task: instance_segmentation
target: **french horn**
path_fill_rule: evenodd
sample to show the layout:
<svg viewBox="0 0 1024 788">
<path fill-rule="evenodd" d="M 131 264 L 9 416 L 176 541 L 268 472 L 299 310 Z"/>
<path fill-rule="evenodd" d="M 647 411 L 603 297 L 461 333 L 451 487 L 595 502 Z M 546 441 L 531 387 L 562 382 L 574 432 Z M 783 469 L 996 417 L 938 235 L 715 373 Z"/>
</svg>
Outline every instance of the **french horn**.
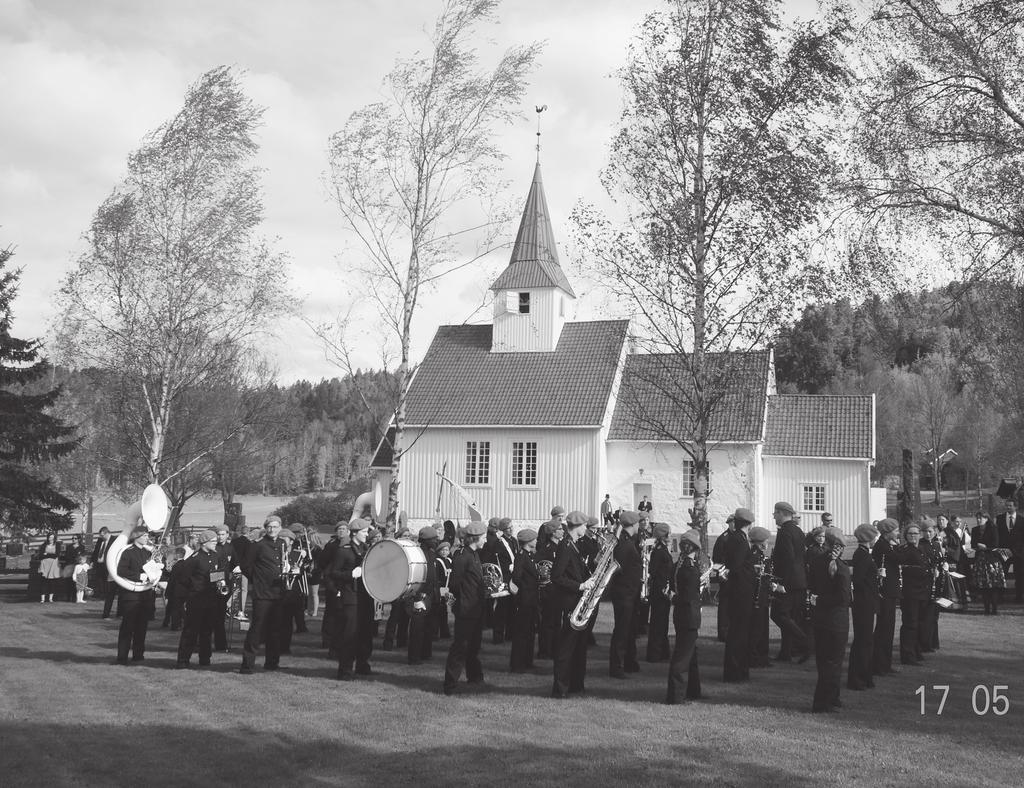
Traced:
<svg viewBox="0 0 1024 788">
<path fill-rule="evenodd" d="M 169 508 L 167 498 L 161 487 L 156 484 L 150 484 L 144 491 L 141 499 L 131 506 L 126 513 L 123 530 L 114 540 L 106 556 L 107 569 L 111 579 L 121 587 L 131 592 L 140 592 L 153 588 L 160 579 L 160 565 L 152 561 L 147 563 L 145 569 L 147 581 L 134 581 L 123 578 L 118 574 L 117 570 L 121 555 L 128 546 L 131 532 L 136 526 L 140 518 L 151 533 L 164 529 L 169 513 Z"/>
</svg>

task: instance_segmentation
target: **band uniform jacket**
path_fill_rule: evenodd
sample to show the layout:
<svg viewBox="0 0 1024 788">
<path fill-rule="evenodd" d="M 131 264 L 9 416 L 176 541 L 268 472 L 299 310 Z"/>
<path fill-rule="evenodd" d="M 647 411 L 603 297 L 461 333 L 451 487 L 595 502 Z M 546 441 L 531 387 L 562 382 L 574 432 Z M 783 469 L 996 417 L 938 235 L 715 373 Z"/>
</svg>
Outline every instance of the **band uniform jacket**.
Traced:
<svg viewBox="0 0 1024 788">
<path fill-rule="evenodd" d="M 254 544 L 247 552 L 246 563 L 243 567 L 243 571 L 250 580 L 250 593 L 254 599 L 275 600 L 284 598 L 285 587 L 282 575 L 284 551 L 288 548 L 284 539 L 275 540 L 266 535 Z"/>
<path fill-rule="evenodd" d="M 881 593 L 885 598 L 898 600 L 900 596 L 899 565 L 898 554 L 892 543 L 885 539 L 878 539 L 872 550 L 872 557 L 876 566 L 876 571 L 882 568 L 886 569 L 886 576 L 881 579 Z"/>
<path fill-rule="evenodd" d="M 324 583 L 328 600 L 339 606 L 354 606 L 358 604 L 359 591 L 362 584 L 361 578 L 353 578 L 352 573 L 354 569 L 361 566 L 364 553 L 351 543 L 347 543 L 337 548 L 334 552 L 334 556 L 324 575 Z"/>
<path fill-rule="evenodd" d="M 147 579 L 144 574 L 144 565 L 151 560 L 152 552 L 132 543 L 122 552 L 117 565 L 117 575 L 123 579 L 138 582 L 143 582 Z M 151 589 L 146 591 L 138 592 L 121 589 L 122 597 L 140 597 L 144 594 L 152 593 Z"/>
<path fill-rule="evenodd" d="M 512 580 L 518 588 L 517 598 L 520 607 L 539 607 L 539 586 L 540 576 L 534 560 L 534 556 L 524 550 L 517 555 L 515 564 L 512 573 Z"/>
<path fill-rule="evenodd" d="M 484 610 L 485 592 L 480 558 L 476 550 L 464 549 L 452 561 L 452 571 L 449 581 L 449 590 L 455 597 L 454 613 L 456 617 L 470 619 L 482 618 Z"/>
<path fill-rule="evenodd" d="M 930 596 L 932 575 L 928 555 L 920 549 L 909 544 L 905 544 L 898 549 L 897 554 L 898 561 L 902 568 L 902 598 L 908 600 L 927 601 Z"/>
<path fill-rule="evenodd" d="M 700 579 L 701 569 L 691 557 L 681 556 L 672 575 L 672 587 L 675 593 L 673 620 L 676 631 L 699 630 L 701 622 Z"/>
<path fill-rule="evenodd" d="M 539 581 L 543 593 L 545 593 L 551 581 L 551 574 L 557 555 L 557 545 L 549 540 L 542 546 L 538 545 L 537 550 L 533 557 L 534 563 L 538 568 L 538 571 L 541 576 Z M 539 571 L 544 561 L 548 563 L 546 577 Z"/>
<path fill-rule="evenodd" d="M 787 521 L 778 527 L 772 555 L 774 574 L 783 584 L 787 593 L 801 591 L 808 587 L 804 561 L 805 543 L 805 536 L 802 530 L 792 521 Z"/>
<path fill-rule="evenodd" d="M 242 568 L 245 564 L 248 552 L 252 547 L 254 543 L 247 536 L 239 535 L 233 539 L 228 543 L 230 548 L 231 554 L 230 568 L 234 569 L 235 567 Z"/>
<path fill-rule="evenodd" d="M 639 598 L 642 575 L 642 559 L 635 540 L 623 533 L 613 550 L 613 558 L 619 565 L 619 570 L 613 575 L 608 588 L 609 597 L 613 600 L 621 602 L 628 602 Z"/>
<path fill-rule="evenodd" d="M 510 578 L 517 550 L 511 543 L 510 537 L 506 537 L 502 532 L 493 532 L 488 535 L 487 541 L 481 552 L 480 558 L 482 563 L 492 563 L 497 565 L 501 571 L 502 579 L 507 583 Z"/>
<path fill-rule="evenodd" d="M 654 546 L 651 553 L 649 563 L 649 592 L 651 600 L 667 600 L 665 592 L 671 583 L 673 570 L 673 561 L 667 546 L 659 541 Z"/>
<path fill-rule="evenodd" d="M 208 604 L 218 601 L 221 595 L 210 576 L 212 572 L 221 572 L 227 575 L 228 561 L 220 551 L 207 552 L 201 548 L 182 562 L 183 566 L 182 576 L 176 594 L 178 598 L 186 598 L 192 603 L 198 602 Z"/>
<path fill-rule="evenodd" d="M 588 533 L 585 533 L 576 543 L 576 547 L 585 564 L 588 574 L 593 573 L 596 568 L 597 557 L 600 553 L 601 547 L 601 542 Z M 563 538 L 563 543 L 568 540 Z"/>
<path fill-rule="evenodd" d="M 589 573 L 584 560 L 571 538 L 565 538 L 559 545 L 551 575 L 552 590 L 556 593 L 562 610 L 568 613 L 573 611 L 581 596 L 580 585 L 588 579 Z"/>
<path fill-rule="evenodd" d="M 742 529 L 735 529 L 729 539 L 725 553 L 725 564 L 728 571 L 727 577 L 730 602 L 735 601 L 740 604 L 750 601 L 752 605 L 755 582 L 753 555 L 746 532 Z"/>
<path fill-rule="evenodd" d="M 435 562 L 438 588 L 447 588 L 449 584 L 449 580 L 452 568 L 452 558 L 435 555 Z"/>
<path fill-rule="evenodd" d="M 829 567 L 833 560 L 826 554 L 815 560 L 811 567 L 809 590 L 817 596 L 813 613 L 813 621 L 815 626 L 835 632 L 849 632 L 849 610 L 851 602 L 851 570 L 840 558 L 835 561 L 836 572 L 830 577 Z"/>
<path fill-rule="evenodd" d="M 874 561 L 870 549 L 866 547 L 858 546 L 852 558 L 852 568 L 853 604 L 857 610 L 877 614 L 879 606 L 879 582 L 877 566 Z"/>
</svg>

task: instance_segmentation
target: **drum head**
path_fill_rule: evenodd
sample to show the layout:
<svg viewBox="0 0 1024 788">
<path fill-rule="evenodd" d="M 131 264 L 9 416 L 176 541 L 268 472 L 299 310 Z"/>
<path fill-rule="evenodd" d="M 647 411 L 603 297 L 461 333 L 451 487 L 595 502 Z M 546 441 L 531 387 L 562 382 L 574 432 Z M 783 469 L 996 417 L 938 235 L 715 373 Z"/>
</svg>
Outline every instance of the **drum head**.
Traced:
<svg viewBox="0 0 1024 788">
<path fill-rule="evenodd" d="M 366 554 L 363 561 L 363 582 L 369 594 L 375 599 L 382 602 L 392 602 L 400 598 L 405 592 L 409 583 L 409 562 L 406 552 L 398 541 L 384 540 L 374 545 Z"/>
</svg>

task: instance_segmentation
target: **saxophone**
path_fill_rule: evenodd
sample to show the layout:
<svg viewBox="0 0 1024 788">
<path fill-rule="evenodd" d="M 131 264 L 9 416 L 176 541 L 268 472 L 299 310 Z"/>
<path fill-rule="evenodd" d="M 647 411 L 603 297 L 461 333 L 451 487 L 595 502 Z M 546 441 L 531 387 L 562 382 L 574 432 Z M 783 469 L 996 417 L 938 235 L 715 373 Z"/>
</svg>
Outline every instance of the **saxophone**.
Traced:
<svg viewBox="0 0 1024 788">
<path fill-rule="evenodd" d="M 650 563 L 652 552 L 657 540 L 654 538 L 648 538 L 643 540 L 641 547 L 642 570 L 641 579 L 641 587 L 640 598 L 642 603 L 647 603 L 650 598 Z"/>
<path fill-rule="evenodd" d="M 620 568 L 618 563 L 614 558 L 613 553 L 618 540 L 618 528 L 614 534 L 604 537 L 601 549 L 597 557 L 595 569 L 592 576 L 598 578 L 596 583 L 583 593 L 576 606 L 570 615 L 569 622 L 572 628 L 579 631 L 586 629 L 596 610 L 598 604 L 614 573 Z"/>
</svg>

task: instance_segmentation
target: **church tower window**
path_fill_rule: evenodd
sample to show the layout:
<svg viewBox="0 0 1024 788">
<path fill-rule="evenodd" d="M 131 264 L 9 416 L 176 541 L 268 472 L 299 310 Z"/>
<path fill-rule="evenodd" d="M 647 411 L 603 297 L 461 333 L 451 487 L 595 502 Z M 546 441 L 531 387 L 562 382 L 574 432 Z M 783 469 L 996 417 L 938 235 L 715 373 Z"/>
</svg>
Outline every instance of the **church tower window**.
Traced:
<svg viewBox="0 0 1024 788">
<path fill-rule="evenodd" d="M 518 295 L 518 312 L 521 314 L 529 314 L 530 310 L 530 292 L 520 292 Z"/>
</svg>

